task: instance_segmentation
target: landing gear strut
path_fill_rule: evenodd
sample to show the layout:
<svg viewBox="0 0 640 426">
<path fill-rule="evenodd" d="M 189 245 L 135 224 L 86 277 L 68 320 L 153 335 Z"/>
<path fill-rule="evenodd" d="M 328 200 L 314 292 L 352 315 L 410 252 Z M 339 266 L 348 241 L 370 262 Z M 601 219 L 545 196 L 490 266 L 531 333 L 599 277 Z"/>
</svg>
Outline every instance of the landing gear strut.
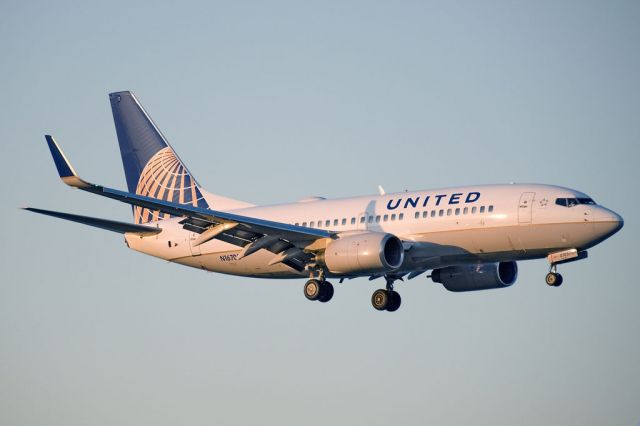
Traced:
<svg viewBox="0 0 640 426">
<path fill-rule="evenodd" d="M 334 294 L 334 288 L 332 284 L 324 279 L 324 274 L 320 272 L 318 280 L 312 277 L 305 283 L 304 288 L 304 294 L 307 299 L 313 301 L 317 300 L 323 303 L 325 303 L 331 300 Z"/>
<path fill-rule="evenodd" d="M 387 276 L 386 279 L 387 280 L 386 289 L 379 289 L 374 292 L 371 299 L 371 303 L 376 310 L 383 311 L 385 310 L 391 312 L 398 310 L 401 304 L 401 299 L 400 294 L 393 290 L 393 282 L 398 278 Z"/>
<path fill-rule="evenodd" d="M 550 270 L 550 272 L 546 275 L 545 280 L 547 285 L 554 287 L 559 287 L 563 282 L 563 278 L 561 274 L 557 272 L 557 266 L 556 264 L 552 264 Z"/>
</svg>

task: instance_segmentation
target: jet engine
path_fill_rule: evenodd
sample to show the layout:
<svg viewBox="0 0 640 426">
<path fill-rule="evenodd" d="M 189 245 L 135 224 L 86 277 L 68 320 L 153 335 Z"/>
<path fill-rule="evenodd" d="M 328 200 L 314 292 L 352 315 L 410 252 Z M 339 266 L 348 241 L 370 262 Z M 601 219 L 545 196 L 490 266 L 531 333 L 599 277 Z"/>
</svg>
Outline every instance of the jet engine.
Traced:
<svg viewBox="0 0 640 426">
<path fill-rule="evenodd" d="M 509 262 L 489 263 L 484 263 L 472 265 L 455 266 L 433 270 L 431 275 L 433 282 L 442 283 L 447 290 L 454 292 L 461 292 L 491 289 L 509 287 L 516 281 L 518 269 L 515 261 L 507 261 Z"/>
<path fill-rule="evenodd" d="M 390 271 L 398 268 L 402 265 L 404 258 L 404 249 L 401 240 L 392 234 L 372 232 L 363 232 L 358 234 L 343 236 L 338 239 L 329 242 L 323 255 L 319 256 L 319 261 L 324 263 L 331 273 L 340 274 L 358 274 Z"/>
</svg>

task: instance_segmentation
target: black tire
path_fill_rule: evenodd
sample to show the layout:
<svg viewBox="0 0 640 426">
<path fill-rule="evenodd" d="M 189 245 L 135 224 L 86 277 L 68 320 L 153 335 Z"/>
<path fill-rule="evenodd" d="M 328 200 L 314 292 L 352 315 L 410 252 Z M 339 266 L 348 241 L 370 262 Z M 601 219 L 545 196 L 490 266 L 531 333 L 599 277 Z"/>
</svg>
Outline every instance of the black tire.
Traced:
<svg viewBox="0 0 640 426">
<path fill-rule="evenodd" d="M 304 288 L 304 293 L 305 297 L 309 300 L 314 301 L 319 299 L 322 293 L 322 285 L 320 281 L 313 279 L 306 281 Z"/>
<path fill-rule="evenodd" d="M 329 282 L 326 281 L 322 283 L 320 296 L 318 299 L 320 302 L 325 303 L 331 300 L 334 294 L 334 286 Z"/>
<path fill-rule="evenodd" d="M 551 272 L 550 272 L 546 275 L 545 280 L 547 285 L 552 286 L 556 286 L 556 284 L 558 280 L 559 274 Z"/>
<path fill-rule="evenodd" d="M 389 304 L 390 299 L 389 292 L 383 289 L 377 289 L 372 295 L 371 302 L 373 306 L 376 310 L 381 311 L 386 310 Z"/>
<path fill-rule="evenodd" d="M 561 274 L 558 273 L 556 279 L 556 281 L 555 286 L 557 287 L 561 286 L 563 282 L 563 278 Z"/>
<path fill-rule="evenodd" d="M 392 312 L 397 311 L 399 308 L 401 304 L 401 298 L 400 294 L 395 291 L 391 291 L 390 293 L 389 302 L 387 309 L 387 311 Z"/>
</svg>

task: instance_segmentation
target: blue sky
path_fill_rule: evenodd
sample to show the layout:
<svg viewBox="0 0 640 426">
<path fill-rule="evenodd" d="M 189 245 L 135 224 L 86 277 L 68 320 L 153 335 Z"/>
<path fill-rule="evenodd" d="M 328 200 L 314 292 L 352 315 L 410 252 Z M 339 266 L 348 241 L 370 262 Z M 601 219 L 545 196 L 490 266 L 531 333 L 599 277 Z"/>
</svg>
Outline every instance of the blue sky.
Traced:
<svg viewBox="0 0 640 426">
<path fill-rule="evenodd" d="M 640 120 L 640 7 L 637 2 L 212 2 L 5 2 L 0 5 L 0 43 L 3 99 L 0 109 L 3 190 L 0 301 L 0 423 L 13 425 L 202 424 L 524 424 L 637 424 L 640 420 L 640 327 L 636 263 Z M 553 183 L 581 190 L 625 217 L 625 229 L 590 252 L 590 259 L 561 267 L 566 283 L 559 289 L 546 288 L 544 261 L 521 262 L 518 283 L 509 289 L 456 295 L 422 277 L 398 286 L 404 305 L 393 315 L 373 311 L 368 298 L 382 284 L 361 279 L 337 285 L 335 298 L 325 306 L 304 300 L 301 281 L 264 281 L 199 272 L 128 251 L 120 236 L 18 211 L 23 204 L 129 221 L 128 207 L 69 189 L 59 183 L 42 134 L 53 133 L 82 176 L 108 186 L 126 188 L 107 93 L 118 90 L 133 90 L 196 177 L 210 191 L 259 204 L 290 201 L 313 195 L 336 197 L 374 193 L 379 183 L 389 191 L 484 183 L 525 182 Z"/>
</svg>

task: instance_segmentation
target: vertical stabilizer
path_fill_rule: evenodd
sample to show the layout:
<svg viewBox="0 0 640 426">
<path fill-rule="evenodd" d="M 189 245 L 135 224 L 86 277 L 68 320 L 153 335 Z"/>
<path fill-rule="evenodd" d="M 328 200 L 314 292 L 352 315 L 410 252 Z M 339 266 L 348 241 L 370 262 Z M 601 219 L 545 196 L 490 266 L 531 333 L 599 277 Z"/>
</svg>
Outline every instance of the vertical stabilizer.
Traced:
<svg viewBox="0 0 640 426">
<path fill-rule="evenodd" d="M 209 202 L 205 197 L 204 192 L 133 94 L 128 91 L 114 92 L 109 95 L 113 115 L 128 188 L 129 192 L 175 203 L 191 205 L 209 209 Z M 168 218 L 168 215 L 139 207 L 134 207 L 134 223 L 141 223 Z M 232 208 L 237 206 L 216 205 L 217 209 Z M 220 201 L 235 201 L 219 197 Z M 209 198 L 216 202 L 216 196 L 211 195 Z M 241 207 L 245 203 L 235 202 Z"/>
</svg>

